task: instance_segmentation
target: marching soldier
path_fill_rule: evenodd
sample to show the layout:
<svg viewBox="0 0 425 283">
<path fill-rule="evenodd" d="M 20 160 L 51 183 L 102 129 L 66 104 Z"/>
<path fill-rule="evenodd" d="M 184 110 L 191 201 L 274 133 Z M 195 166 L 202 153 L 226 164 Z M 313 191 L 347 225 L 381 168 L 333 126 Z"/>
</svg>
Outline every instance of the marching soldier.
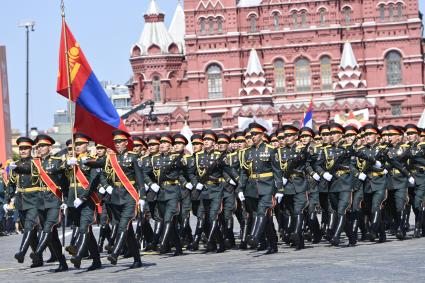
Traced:
<svg viewBox="0 0 425 283">
<path fill-rule="evenodd" d="M 164 223 L 160 247 L 160 253 L 163 254 L 169 250 L 169 242 L 171 241 L 174 245 L 176 249 L 174 255 L 177 256 L 182 254 L 182 249 L 179 234 L 178 236 L 177 218 L 179 211 L 181 196 L 181 185 L 182 169 L 181 161 L 184 153 L 176 154 L 171 153 L 173 141 L 171 136 L 165 134 L 161 136 L 160 143 L 159 153 L 150 157 L 150 165 L 146 174 L 145 175 L 147 185 L 153 190 L 158 193 L 157 198 L 157 206 L 159 217 Z M 150 172 L 153 172 L 155 179 L 150 178 Z"/>
<path fill-rule="evenodd" d="M 265 231 L 269 244 L 268 254 L 276 253 L 278 251 L 277 244 L 277 237 L 274 229 L 272 213 L 274 199 L 274 194 L 279 203 L 282 199 L 284 190 L 282 180 L 282 174 L 279 164 L 279 157 L 276 149 L 271 146 L 264 143 L 262 138 L 266 130 L 263 126 L 257 123 L 250 123 L 249 128 L 252 138 L 253 145 L 241 153 L 241 169 L 238 188 L 238 196 L 241 201 L 245 201 L 247 210 L 254 218 L 254 223 L 250 233 L 251 237 L 249 243 L 253 247 L 257 247 L 260 239 Z"/>
<path fill-rule="evenodd" d="M 132 269 L 142 267 L 139 246 L 136 239 L 132 223 L 137 214 L 137 204 L 142 210 L 145 202 L 144 191 L 143 175 L 138 162 L 138 156 L 133 152 L 127 150 L 129 136 L 131 135 L 121 130 L 114 130 L 113 137 L 116 153 L 110 153 L 106 161 L 105 172 L 108 180 L 113 186 L 108 186 L 107 193 L 111 195 L 111 202 L 117 223 L 117 236 L 114 247 L 108 258 L 112 265 L 116 265 L 125 243 L 127 243 L 128 250 L 133 257 L 134 261 L 130 268 Z"/>
</svg>

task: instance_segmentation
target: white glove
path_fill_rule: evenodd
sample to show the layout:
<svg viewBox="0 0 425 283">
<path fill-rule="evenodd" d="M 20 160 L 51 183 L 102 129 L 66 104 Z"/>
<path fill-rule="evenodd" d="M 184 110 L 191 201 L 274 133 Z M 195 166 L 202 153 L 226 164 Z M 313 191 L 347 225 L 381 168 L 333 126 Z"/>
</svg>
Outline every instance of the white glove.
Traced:
<svg viewBox="0 0 425 283">
<path fill-rule="evenodd" d="M 146 184 L 144 184 L 145 191 L 148 191 L 149 190 L 149 186 Z"/>
<path fill-rule="evenodd" d="M 112 186 L 108 186 L 106 189 L 106 192 L 111 195 L 113 190 L 113 187 Z"/>
<path fill-rule="evenodd" d="M 196 190 L 202 191 L 201 190 L 203 189 L 204 185 L 202 183 L 198 183 L 196 186 Z"/>
<path fill-rule="evenodd" d="M 328 172 L 326 172 L 323 174 L 323 178 L 328 181 L 328 182 L 332 180 L 333 176 Z"/>
<path fill-rule="evenodd" d="M 100 191 L 98 192 L 103 195 L 107 192 L 106 191 L 104 187 L 100 187 L 98 191 Z"/>
<path fill-rule="evenodd" d="M 235 186 L 236 186 L 236 183 L 231 179 L 230 178 L 229 184 Z"/>
<path fill-rule="evenodd" d="M 77 198 L 74 200 L 74 207 L 77 208 L 84 202 L 80 199 L 78 198 Z"/>
<path fill-rule="evenodd" d="M 238 195 L 238 196 L 241 201 L 245 201 L 245 198 L 243 192 L 239 192 Z"/>
<path fill-rule="evenodd" d="M 67 164 L 68 166 L 72 166 L 77 165 L 78 161 L 77 158 L 73 157 L 72 157 L 67 160 Z"/>
<path fill-rule="evenodd" d="M 66 203 L 62 203 L 60 207 L 61 210 L 66 211 L 68 207 Z"/>
<path fill-rule="evenodd" d="M 375 168 L 380 169 L 382 166 L 381 162 L 377 160 L 375 164 L 374 165 Z"/>
<path fill-rule="evenodd" d="M 362 172 L 360 173 L 359 174 L 358 179 L 362 181 L 366 181 L 365 180 L 367 176 L 367 175 Z"/>
<path fill-rule="evenodd" d="M 142 210 L 145 204 L 145 200 L 141 199 L 139 199 L 139 204 L 138 202 L 140 209 L 141 210 Z"/>
<path fill-rule="evenodd" d="M 160 186 L 158 184 L 154 183 L 151 185 L 151 189 L 156 193 L 160 190 Z"/>
<path fill-rule="evenodd" d="M 187 189 L 192 190 L 193 188 L 193 186 L 189 181 L 185 186 Z"/>
<path fill-rule="evenodd" d="M 386 169 L 383 170 L 384 175 L 387 175 L 388 174 L 388 170 Z"/>
<path fill-rule="evenodd" d="M 282 199 L 284 195 L 283 193 L 277 193 L 275 194 L 275 198 L 276 198 L 278 203 L 281 203 Z"/>
<path fill-rule="evenodd" d="M 8 211 L 9 207 L 9 205 L 8 204 L 4 204 L 3 207 L 3 209 L 6 213 Z"/>
<path fill-rule="evenodd" d="M 289 180 L 284 177 L 282 177 L 283 186 L 285 186 L 287 183 L 288 181 Z"/>
<path fill-rule="evenodd" d="M 9 165 L 9 168 L 12 170 L 16 168 L 17 166 L 15 162 L 11 162 Z"/>
<path fill-rule="evenodd" d="M 319 174 L 315 173 L 314 173 L 312 177 L 313 177 L 314 180 L 319 181 L 320 179 L 320 178 Z"/>
<path fill-rule="evenodd" d="M 88 162 L 88 158 L 86 156 L 82 156 L 84 157 L 80 157 L 82 158 L 80 159 L 82 163 L 82 164 L 86 164 Z"/>
<path fill-rule="evenodd" d="M 410 176 L 408 180 L 411 185 L 415 185 L 415 181 L 414 177 L 411 176 L 411 178 Z"/>
</svg>

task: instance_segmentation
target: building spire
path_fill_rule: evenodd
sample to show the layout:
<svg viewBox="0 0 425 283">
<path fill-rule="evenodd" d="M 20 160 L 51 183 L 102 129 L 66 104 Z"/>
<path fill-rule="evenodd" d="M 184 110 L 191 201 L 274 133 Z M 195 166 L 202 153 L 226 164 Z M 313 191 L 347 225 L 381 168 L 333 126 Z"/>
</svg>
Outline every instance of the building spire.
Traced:
<svg viewBox="0 0 425 283">
<path fill-rule="evenodd" d="M 252 76 L 250 75 L 256 74 L 258 77 L 260 74 L 264 74 L 264 70 L 263 69 L 256 50 L 253 47 L 250 51 L 250 52 L 247 69 L 245 73 L 245 76 L 248 75 Z"/>
<path fill-rule="evenodd" d="M 247 69 L 244 74 L 243 87 L 239 89 L 239 95 L 244 96 L 270 95 L 272 92 L 272 88 L 266 85 L 265 73 L 262 67 L 257 51 L 253 47 L 250 52 Z"/>
<path fill-rule="evenodd" d="M 341 61 L 339 67 L 338 78 L 338 82 L 334 83 L 334 89 L 338 90 L 347 89 L 356 89 L 366 87 L 366 80 L 362 79 L 362 73 L 360 69 L 354 54 L 351 44 L 348 41 L 344 43 L 343 52 L 341 57 Z"/>
<path fill-rule="evenodd" d="M 346 41 L 344 44 L 342 56 L 340 66 L 340 68 L 345 69 L 350 66 L 353 70 L 354 69 L 359 66 L 358 65 L 353 51 L 350 42 Z"/>
<path fill-rule="evenodd" d="M 159 15 L 161 13 L 159 7 L 156 2 L 156 0 L 150 0 L 150 2 L 148 8 L 148 9 L 145 15 Z"/>
<path fill-rule="evenodd" d="M 178 3 L 172 20 L 168 31 L 171 36 L 176 44 L 177 44 L 180 52 L 184 53 L 185 42 L 184 38 L 185 34 L 185 16 L 181 1 L 178 1 Z"/>
</svg>

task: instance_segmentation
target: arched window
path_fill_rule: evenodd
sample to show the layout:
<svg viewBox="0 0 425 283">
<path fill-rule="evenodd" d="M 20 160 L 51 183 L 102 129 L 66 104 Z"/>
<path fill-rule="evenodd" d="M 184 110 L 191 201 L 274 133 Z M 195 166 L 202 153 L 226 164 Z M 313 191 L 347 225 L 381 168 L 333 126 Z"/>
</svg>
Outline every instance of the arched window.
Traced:
<svg viewBox="0 0 425 283">
<path fill-rule="evenodd" d="M 250 32 L 256 32 L 257 30 L 257 20 L 255 15 L 251 15 L 249 18 L 250 24 Z"/>
<path fill-rule="evenodd" d="M 389 13 L 389 20 L 393 20 L 394 12 L 394 8 L 393 4 L 390 4 L 388 9 Z"/>
<path fill-rule="evenodd" d="M 222 33 L 223 31 L 223 20 L 220 16 L 217 20 L 217 29 L 218 33 Z"/>
<path fill-rule="evenodd" d="M 379 8 L 379 16 L 381 21 L 384 21 L 385 19 L 385 7 L 384 5 L 380 5 Z"/>
<path fill-rule="evenodd" d="M 320 25 L 324 25 L 326 22 L 326 18 L 325 16 L 326 10 L 323 8 L 319 10 L 320 24 Z"/>
<path fill-rule="evenodd" d="M 154 76 L 152 81 L 153 97 L 153 98 L 155 102 L 160 102 L 161 100 L 161 94 L 160 77 L 158 76 Z"/>
<path fill-rule="evenodd" d="M 327 90 L 331 89 L 332 83 L 332 72 L 331 59 L 327 56 L 323 57 L 322 57 L 320 61 L 321 73 L 321 78 L 322 90 Z"/>
<path fill-rule="evenodd" d="M 214 21 L 213 19 L 209 19 L 209 33 L 210 35 L 214 34 Z"/>
<path fill-rule="evenodd" d="M 397 85 L 401 83 L 402 82 L 401 61 L 401 57 L 399 53 L 395 51 L 392 51 L 387 54 L 386 59 L 387 84 L 390 85 Z"/>
<path fill-rule="evenodd" d="M 275 92 L 277 93 L 284 93 L 285 91 L 285 76 L 284 61 L 279 59 L 274 62 L 274 72 Z"/>
<path fill-rule="evenodd" d="M 274 30 L 279 30 L 279 13 L 275 12 L 273 15 L 273 22 Z"/>
<path fill-rule="evenodd" d="M 296 61 L 295 66 L 295 80 L 296 90 L 299 91 L 309 91 L 311 88 L 311 76 L 310 63 L 307 59 L 301 58 Z"/>
<path fill-rule="evenodd" d="M 402 18 L 403 14 L 403 5 L 402 3 L 398 3 L 397 6 L 397 14 L 398 18 Z"/>
<path fill-rule="evenodd" d="M 344 21 L 346 25 L 349 25 L 351 22 L 351 9 L 348 7 L 344 7 L 343 11 Z"/>
<path fill-rule="evenodd" d="M 301 27 L 306 27 L 307 23 L 307 13 L 306 11 L 302 11 L 301 14 Z"/>
<path fill-rule="evenodd" d="M 298 26 L 298 16 L 296 12 L 292 13 L 292 20 L 294 28 L 297 28 Z"/>
<path fill-rule="evenodd" d="M 219 98 L 223 97 L 222 82 L 222 72 L 221 67 L 216 64 L 214 64 L 209 66 L 207 70 L 208 88 L 208 98 Z"/>
<path fill-rule="evenodd" d="M 200 31 L 201 33 L 205 33 L 205 19 L 200 19 Z"/>
</svg>

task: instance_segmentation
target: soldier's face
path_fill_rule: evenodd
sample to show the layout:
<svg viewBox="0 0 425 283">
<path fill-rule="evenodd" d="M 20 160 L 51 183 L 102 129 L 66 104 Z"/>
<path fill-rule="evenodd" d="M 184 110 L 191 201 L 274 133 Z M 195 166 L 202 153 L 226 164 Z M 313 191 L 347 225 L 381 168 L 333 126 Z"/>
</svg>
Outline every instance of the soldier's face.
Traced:
<svg viewBox="0 0 425 283">
<path fill-rule="evenodd" d="M 227 151 L 229 144 L 225 143 L 219 143 L 218 146 L 218 150 L 221 152 Z"/>
<path fill-rule="evenodd" d="M 19 154 L 21 158 L 27 158 L 31 156 L 31 147 L 19 147 Z"/>
<path fill-rule="evenodd" d="M 419 135 L 415 133 L 410 132 L 406 134 L 407 141 L 410 142 L 414 142 L 418 141 L 419 137 Z"/>
<path fill-rule="evenodd" d="M 120 153 L 124 151 L 127 148 L 128 142 L 127 140 L 118 140 L 114 141 L 115 150 Z"/>
<path fill-rule="evenodd" d="M 376 142 L 376 138 L 377 138 L 375 134 L 367 134 L 366 133 L 365 138 L 367 144 L 372 144 Z"/>
<path fill-rule="evenodd" d="M 175 152 L 179 152 L 184 151 L 185 147 L 185 144 L 182 143 L 178 143 L 174 145 L 174 150 Z"/>
<path fill-rule="evenodd" d="M 172 145 L 170 143 L 166 142 L 161 142 L 159 146 L 159 150 L 162 154 L 163 153 L 170 151 Z"/>
<path fill-rule="evenodd" d="M 296 140 L 297 139 L 297 135 L 293 134 L 287 134 L 289 135 L 285 135 L 285 143 L 288 145 L 292 145 Z"/>
<path fill-rule="evenodd" d="M 149 153 L 154 154 L 158 153 L 159 149 L 159 145 L 157 144 L 149 144 L 148 149 Z"/>
<path fill-rule="evenodd" d="M 38 155 L 42 157 L 43 157 L 49 154 L 51 150 L 51 146 L 45 145 L 40 145 L 37 147 Z"/>
<path fill-rule="evenodd" d="M 272 144 L 275 148 L 279 147 L 279 141 L 276 141 L 272 142 Z"/>
<path fill-rule="evenodd" d="M 75 149 L 77 154 L 81 154 L 87 152 L 88 147 L 88 143 L 77 143 L 75 147 L 77 149 Z"/>
<path fill-rule="evenodd" d="M 204 148 L 207 149 L 211 149 L 214 145 L 214 141 L 210 139 L 204 139 L 203 144 L 204 144 Z"/>
<path fill-rule="evenodd" d="M 302 137 L 301 135 L 301 143 L 304 145 L 306 145 L 311 142 L 312 138 L 312 137 L 307 135 L 303 135 Z"/>
<path fill-rule="evenodd" d="M 142 149 L 142 147 L 140 146 L 135 146 L 134 145 L 133 150 L 136 154 L 140 154 L 140 153 Z"/>
<path fill-rule="evenodd" d="M 323 142 L 323 143 L 328 144 L 331 142 L 331 138 L 330 134 L 326 133 L 322 133 L 324 134 L 321 134 Z"/>
<path fill-rule="evenodd" d="M 334 132 L 334 134 L 333 132 L 331 136 L 331 140 L 334 144 L 335 143 L 339 142 L 342 137 L 342 134 L 338 132 Z"/>
<path fill-rule="evenodd" d="M 237 143 L 239 151 L 240 150 L 245 149 L 247 145 L 245 144 L 247 143 L 242 141 Z"/>
<path fill-rule="evenodd" d="M 106 155 L 106 149 L 104 148 L 97 148 L 96 151 L 96 153 L 98 157 L 102 157 Z"/>
<path fill-rule="evenodd" d="M 392 144 L 396 144 L 402 141 L 403 136 L 401 135 L 394 135 L 390 136 L 390 141 Z"/>
<path fill-rule="evenodd" d="M 346 142 L 350 144 L 352 144 L 354 140 L 355 136 L 356 135 L 351 135 L 346 137 Z"/>
<path fill-rule="evenodd" d="M 192 144 L 193 151 L 196 153 L 197 152 L 203 151 L 202 150 L 203 145 L 199 143 L 195 143 L 197 144 Z"/>
<path fill-rule="evenodd" d="M 251 135 L 253 144 L 254 144 L 258 145 L 263 139 L 263 134 L 258 132 L 251 132 Z"/>
</svg>

